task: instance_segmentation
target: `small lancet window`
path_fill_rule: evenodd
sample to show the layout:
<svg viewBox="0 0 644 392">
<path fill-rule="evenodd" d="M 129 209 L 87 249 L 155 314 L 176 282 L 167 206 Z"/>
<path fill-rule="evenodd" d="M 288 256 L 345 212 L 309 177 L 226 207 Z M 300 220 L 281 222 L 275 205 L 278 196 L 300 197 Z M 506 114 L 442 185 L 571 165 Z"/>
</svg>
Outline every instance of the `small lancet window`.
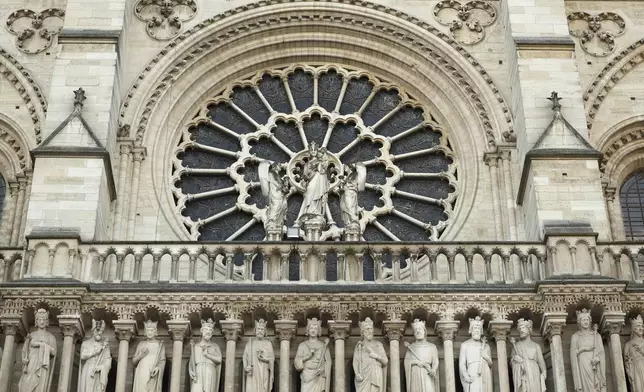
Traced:
<svg viewBox="0 0 644 392">
<path fill-rule="evenodd" d="M 624 183 L 620 191 L 620 201 L 626 239 L 632 241 L 640 241 L 644 240 L 644 170 L 640 170 L 630 175 Z"/>
</svg>

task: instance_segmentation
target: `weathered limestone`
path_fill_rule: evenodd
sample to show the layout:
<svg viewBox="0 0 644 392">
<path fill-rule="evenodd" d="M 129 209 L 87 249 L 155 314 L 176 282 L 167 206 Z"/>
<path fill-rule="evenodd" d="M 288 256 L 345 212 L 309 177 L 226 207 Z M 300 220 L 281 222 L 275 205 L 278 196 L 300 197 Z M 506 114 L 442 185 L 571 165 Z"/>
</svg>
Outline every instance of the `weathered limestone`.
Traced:
<svg viewBox="0 0 644 392">
<path fill-rule="evenodd" d="M 296 333 L 297 322 L 293 320 L 275 320 L 275 329 L 280 341 L 280 353 L 279 376 L 279 391 L 291 391 L 290 380 L 290 341 Z"/>
<path fill-rule="evenodd" d="M 508 367 L 507 346 L 506 342 L 512 327 L 512 321 L 496 320 L 492 320 L 489 324 L 489 330 L 490 334 L 496 342 L 497 360 L 499 384 L 499 392 L 510 392 L 510 388 Z"/>
<path fill-rule="evenodd" d="M 624 325 L 625 313 L 604 313 L 601 322 L 602 333 L 608 338 L 609 344 L 609 349 L 610 361 L 612 365 L 613 378 L 615 383 L 614 387 L 616 391 L 626 391 L 626 376 L 620 334 Z"/>
<path fill-rule="evenodd" d="M 393 320 L 391 321 L 384 321 L 383 326 L 388 339 L 389 339 L 389 350 L 390 362 L 389 366 L 390 372 L 390 378 L 391 392 L 401 392 L 400 359 L 400 341 L 403 335 L 406 324 L 404 321 L 397 321 Z"/>
<path fill-rule="evenodd" d="M 71 388 L 71 382 L 75 353 L 75 342 L 83 337 L 83 326 L 80 317 L 67 317 L 58 315 L 59 326 L 63 335 L 63 347 L 61 357 L 61 362 L 58 378 L 58 392 L 70 392 Z"/>
<path fill-rule="evenodd" d="M 346 386 L 345 361 L 344 362 L 345 354 L 345 339 L 348 338 L 351 324 L 350 321 L 329 321 L 329 330 L 334 340 L 334 355 L 335 359 L 334 374 L 334 390 L 340 392 L 346 392 Z"/>
<path fill-rule="evenodd" d="M 453 342 L 458 331 L 459 325 L 459 321 L 442 320 L 436 321 L 436 331 L 443 342 L 444 364 L 444 371 L 445 375 L 444 380 L 446 392 L 455 392 L 456 388 L 456 381 L 454 365 L 454 353 Z"/>
<path fill-rule="evenodd" d="M 541 332 L 544 337 L 549 341 L 551 353 L 552 368 L 555 390 L 567 390 L 566 383 L 564 357 L 562 342 L 562 334 L 566 324 L 566 313 L 551 313 L 545 315 L 542 325 Z"/>
<path fill-rule="evenodd" d="M 255 322 L 254 328 L 255 330 L 255 337 L 250 339 L 245 347 L 242 360 L 243 376 L 242 392 L 268 392 L 272 391 L 275 374 L 274 370 L 275 358 L 272 342 L 266 339 L 266 320 L 260 319 Z"/>
<path fill-rule="evenodd" d="M 172 361 L 170 384 L 170 392 L 180 392 L 181 380 L 181 373 L 183 369 L 182 363 L 183 349 L 183 342 L 190 334 L 190 322 L 181 320 L 171 320 L 166 323 L 173 342 Z"/>
<path fill-rule="evenodd" d="M 2 357 L 2 362 L 0 365 L 0 389 L 7 391 L 10 390 L 12 379 L 13 368 L 15 359 L 15 350 L 16 336 L 20 335 L 24 335 L 24 328 L 19 319 L 15 320 L 8 320 L 2 319 L 1 321 L 5 336 L 4 347 Z"/>
<path fill-rule="evenodd" d="M 240 334 L 242 331 L 242 324 L 241 320 L 222 320 L 220 323 L 226 342 L 225 370 L 224 387 L 226 392 L 233 392 L 235 389 L 235 370 L 236 366 L 235 362 L 236 342 L 239 338 Z"/>
<path fill-rule="evenodd" d="M 115 320 L 113 323 L 115 333 L 119 343 L 118 348 L 118 357 L 116 381 L 116 392 L 125 392 L 127 373 L 133 368 L 130 366 L 129 355 L 129 343 L 131 339 L 136 332 L 136 322 L 131 320 Z"/>
</svg>

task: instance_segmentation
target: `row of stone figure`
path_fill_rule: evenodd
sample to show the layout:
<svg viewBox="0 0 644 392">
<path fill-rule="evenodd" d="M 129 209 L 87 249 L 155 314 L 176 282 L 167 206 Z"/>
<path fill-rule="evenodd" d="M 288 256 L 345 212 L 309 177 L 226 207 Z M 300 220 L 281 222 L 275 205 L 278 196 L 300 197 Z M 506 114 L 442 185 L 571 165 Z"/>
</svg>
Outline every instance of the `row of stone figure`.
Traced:
<svg viewBox="0 0 644 392">
<path fill-rule="evenodd" d="M 591 315 L 586 309 L 577 313 L 579 331 L 572 335 L 570 353 L 575 392 L 606 392 L 606 361 L 601 337 L 591 325 Z M 48 329 L 49 313 L 40 308 L 35 314 L 36 329 L 28 335 L 23 347 L 22 356 L 23 369 L 18 388 L 20 392 L 49 392 L 53 375 L 57 347 L 54 335 Z M 300 373 L 300 392 L 319 392 L 330 391 L 332 360 L 327 339 L 320 341 L 321 321 L 314 318 L 307 322 L 307 339 L 299 345 L 293 364 Z M 414 320 L 412 326 L 415 342 L 405 344 L 407 349 L 404 361 L 407 392 L 440 392 L 438 349 L 426 339 L 427 332 L 424 320 Z M 512 339 L 511 365 L 515 392 L 546 392 L 546 367 L 540 345 L 531 340 L 532 320 L 519 319 L 518 324 L 519 340 Z M 459 360 L 459 373 L 464 392 L 493 392 L 493 379 L 491 350 L 483 334 L 483 319 L 477 317 L 469 320 L 471 338 L 461 345 Z M 360 325 L 362 339 L 356 346 L 353 358 L 356 392 L 377 392 L 386 390 L 388 358 L 382 342 L 374 340 L 374 328 L 372 320 L 367 318 Z M 189 370 L 191 392 L 219 392 L 222 358 L 221 349 L 213 341 L 214 321 L 202 320 L 200 341 L 191 343 Z M 92 336 L 81 344 L 78 392 L 105 392 L 112 360 L 108 340 L 103 336 L 105 322 L 93 320 Z M 266 322 L 260 319 L 255 324 L 255 337 L 247 343 L 243 356 L 243 392 L 271 392 L 273 388 L 275 354 L 272 345 L 266 338 Z M 157 338 L 157 322 L 147 321 L 145 325 L 145 339 L 137 347 L 132 361 L 135 368 L 133 392 L 160 392 L 166 358 L 164 344 Z M 633 337 L 624 347 L 625 367 L 633 391 L 644 391 L 644 323 L 639 316 L 631 321 Z"/>
</svg>

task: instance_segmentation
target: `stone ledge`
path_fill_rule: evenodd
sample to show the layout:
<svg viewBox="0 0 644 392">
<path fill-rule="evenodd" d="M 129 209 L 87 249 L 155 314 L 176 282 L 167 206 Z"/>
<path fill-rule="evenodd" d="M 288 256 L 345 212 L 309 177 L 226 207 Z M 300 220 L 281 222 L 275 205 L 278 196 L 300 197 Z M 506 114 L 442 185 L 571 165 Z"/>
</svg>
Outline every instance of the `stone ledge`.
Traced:
<svg viewBox="0 0 644 392">
<path fill-rule="evenodd" d="M 574 50 L 575 42 L 568 36 L 514 36 L 513 39 L 519 50 L 523 49 L 526 50 Z"/>
<path fill-rule="evenodd" d="M 59 239 L 63 238 L 68 239 L 75 239 L 80 241 L 80 228 L 74 227 L 34 227 L 31 232 L 24 237 L 28 240 L 37 239 Z"/>
<path fill-rule="evenodd" d="M 589 222 L 582 221 L 560 220 L 547 220 L 543 222 L 544 228 L 544 237 L 546 238 L 550 236 L 592 236 L 596 238 L 599 235 L 593 229 Z"/>
</svg>

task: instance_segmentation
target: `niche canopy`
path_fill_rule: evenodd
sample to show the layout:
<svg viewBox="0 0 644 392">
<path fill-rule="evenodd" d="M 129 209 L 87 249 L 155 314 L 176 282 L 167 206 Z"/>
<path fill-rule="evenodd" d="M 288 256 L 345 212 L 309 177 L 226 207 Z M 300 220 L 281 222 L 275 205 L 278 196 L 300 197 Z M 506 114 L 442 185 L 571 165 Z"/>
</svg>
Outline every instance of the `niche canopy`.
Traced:
<svg viewBox="0 0 644 392">
<path fill-rule="evenodd" d="M 215 98 L 206 101 L 186 127 L 174 154 L 172 188 L 177 208 L 187 229 L 193 238 L 208 241 L 241 240 L 254 241 L 266 239 L 275 220 L 275 199 L 283 200 L 285 212 L 276 237 L 274 229 L 272 240 L 300 238 L 312 240 L 341 239 L 375 241 L 412 241 L 437 240 L 450 223 L 457 195 L 457 162 L 446 133 L 429 111 L 398 87 L 362 71 L 345 69 L 334 65 L 318 66 L 295 65 L 287 68 L 264 71 L 233 84 Z M 315 223 L 320 228 L 317 236 L 307 237 L 304 229 L 310 225 L 311 199 L 321 203 Z M 346 182 L 355 171 L 361 181 L 355 204 L 347 196 L 352 188 Z M 269 173 L 274 173 L 283 193 L 267 189 Z M 321 186 L 313 186 L 311 173 L 316 174 Z M 350 223 L 352 207 L 356 218 Z"/>
</svg>

